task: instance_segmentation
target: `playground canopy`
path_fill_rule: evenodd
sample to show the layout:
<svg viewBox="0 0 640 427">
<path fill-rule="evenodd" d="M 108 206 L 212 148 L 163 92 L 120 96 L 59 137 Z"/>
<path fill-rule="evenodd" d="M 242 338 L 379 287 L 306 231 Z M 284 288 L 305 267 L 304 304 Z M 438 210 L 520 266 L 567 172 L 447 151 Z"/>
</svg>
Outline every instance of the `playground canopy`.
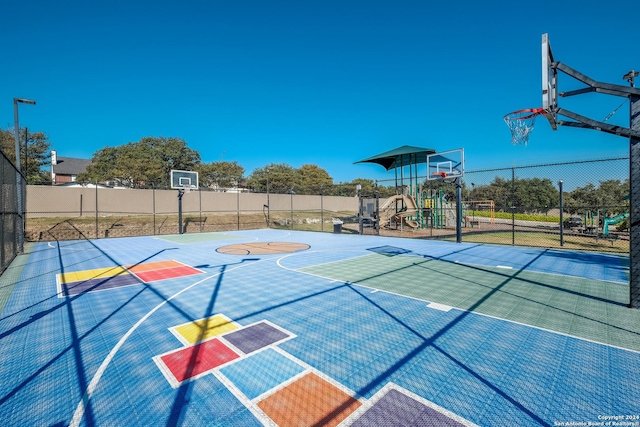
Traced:
<svg viewBox="0 0 640 427">
<path fill-rule="evenodd" d="M 356 162 L 354 163 L 374 163 L 382 165 L 388 171 L 393 169 L 416 164 L 426 163 L 427 159 L 427 156 L 436 152 L 434 149 L 411 146 L 406 145 Z"/>
</svg>

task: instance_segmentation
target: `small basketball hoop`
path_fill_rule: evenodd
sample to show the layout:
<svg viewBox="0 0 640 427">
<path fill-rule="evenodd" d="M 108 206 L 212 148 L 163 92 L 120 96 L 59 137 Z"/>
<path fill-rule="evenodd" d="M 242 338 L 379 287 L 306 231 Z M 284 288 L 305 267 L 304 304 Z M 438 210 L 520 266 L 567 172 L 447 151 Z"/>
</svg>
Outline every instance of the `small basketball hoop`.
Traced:
<svg viewBox="0 0 640 427">
<path fill-rule="evenodd" d="M 191 186 L 186 184 L 182 186 L 182 190 L 184 194 L 186 194 L 190 192 L 191 190 Z"/>
<path fill-rule="evenodd" d="M 510 129 L 512 137 L 511 142 L 512 145 L 522 145 L 526 146 L 528 143 L 529 135 L 534 128 L 535 120 L 538 115 L 543 114 L 545 110 L 542 108 L 536 108 L 534 109 L 526 109 L 515 111 L 504 116 L 504 121 Z"/>
</svg>

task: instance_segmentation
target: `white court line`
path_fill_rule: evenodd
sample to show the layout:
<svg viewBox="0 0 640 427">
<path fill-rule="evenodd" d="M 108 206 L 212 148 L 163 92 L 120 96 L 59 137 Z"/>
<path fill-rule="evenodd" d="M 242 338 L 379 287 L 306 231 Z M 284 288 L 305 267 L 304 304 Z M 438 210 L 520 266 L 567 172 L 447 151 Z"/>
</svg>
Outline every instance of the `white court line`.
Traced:
<svg viewBox="0 0 640 427">
<path fill-rule="evenodd" d="M 558 331 L 499 317 L 492 315 L 465 309 L 453 306 L 450 310 L 455 310 L 493 319 L 526 327 L 544 331 L 552 334 L 564 336 L 602 346 L 613 348 L 638 354 L 640 354 L 640 351 L 611 344 L 604 343 L 587 338 L 581 337 Z M 414 300 L 426 302 L 431 304 L 436 303 L 422 298 L 410 296 L 395 292 L 376 288 L 356 282 L 343 281 L 330 277 L 314 274 L 299 270 L 295 270 L 284 267 L 279 263 L 279 258 L 278 265 L 287 270 L 295 271 L 299 273 L 332 281 L 338 281 L 350 285 L 365 288 L 374 291 L 378 291 L 384 293 Z M 576 276 L 567 276 L 559 274 L 554 275 L 569 277 L 578 277 Z M 552 273 L 532 272 L 540 274 L 554 274 Z M 609 282 L 607 283 L 620 284 L 617 282 Z M 477 265 L 475 264 L 460 264 L 463 265 Z M 488 266 L 481 265 L 483 268 Z"/>
<path fill-rule="evenodd" d="M 210 279 L 218 276 L 223 273 L 218 273 L 205 278 L 190 285 L 171 296 L 160 303 L 134 324 L 121 338 L 108 354 L 92 378 L 77 406 L 71 421 L 68 427 L 77 427 L 80 423 L 84 415 L 86 407 L 93 394 L 96 389 L 101 378 L 118 351 L 138 327 L 143 323 L 154 313 L 167 303 L 186 291 Z M 225 271 L 225 274 L 236 269 L 242 268 L 253 265 L 257 263 L 270 260 L 271 259 L 264 259 L 248 263 L 250 264 L 236 266 Z"/>
</svg>

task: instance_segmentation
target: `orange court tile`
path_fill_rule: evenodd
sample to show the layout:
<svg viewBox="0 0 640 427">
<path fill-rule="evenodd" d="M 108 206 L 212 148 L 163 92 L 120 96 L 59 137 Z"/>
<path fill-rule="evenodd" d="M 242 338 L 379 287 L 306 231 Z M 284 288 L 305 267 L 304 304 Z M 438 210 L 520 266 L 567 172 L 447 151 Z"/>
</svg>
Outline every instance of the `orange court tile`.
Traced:
<svg viewBox="0 0 640 427">
<path fill-rule="evenodd" d="M 259 408 L 279 426 L 336 426 L 362 405 L 359 401 L 317 375 L 313 373 L 309 373 L 291 384 L 264 399 L 258 403 Z"/>
</svg>

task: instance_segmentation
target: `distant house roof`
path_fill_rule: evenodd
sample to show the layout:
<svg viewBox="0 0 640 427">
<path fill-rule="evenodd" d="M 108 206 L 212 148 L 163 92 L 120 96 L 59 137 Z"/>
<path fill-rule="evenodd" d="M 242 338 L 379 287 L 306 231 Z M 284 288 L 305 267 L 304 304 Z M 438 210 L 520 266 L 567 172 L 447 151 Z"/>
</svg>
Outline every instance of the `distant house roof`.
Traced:
<svg viewBox="0 0 640 427">
<path fill-rule="evenodd" d="M 81 173 L 86 171 L 87 166 L 91 164 L 91 160 L 75 158 L 67 157 L 57 157 L 55 165 L 52 165 L 53 171 L 55 174 L 66 175 L 77 175 Z"/>
</svg>

